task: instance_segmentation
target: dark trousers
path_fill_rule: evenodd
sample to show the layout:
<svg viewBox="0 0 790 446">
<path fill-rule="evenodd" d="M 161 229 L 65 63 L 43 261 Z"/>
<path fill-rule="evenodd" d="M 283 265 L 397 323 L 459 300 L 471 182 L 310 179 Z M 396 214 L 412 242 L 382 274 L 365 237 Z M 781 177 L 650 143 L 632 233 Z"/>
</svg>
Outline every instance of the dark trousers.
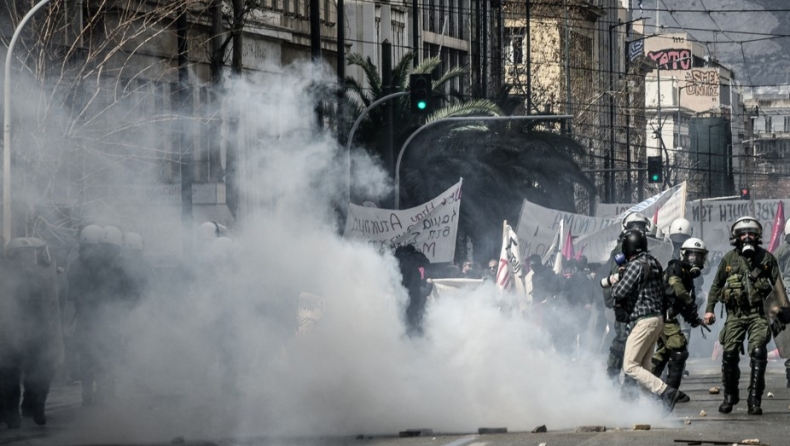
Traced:
<svg viewBox="0 0 790 446">
<path fill-rule="evenodd" d="M 24 352 L 8 353 L 0 362 L 0 395 L 1 399 L 0 406 L 6 420 L 19 419 L 20 400 L 22 396 L 20 382 L 24 387 L 24 399 L 22 403 L 22 409 L 29 414 L 44 410 L 51 383 L 55 372 L 54 364 L 47 349 L 43 346 L 33 346 Z"/>
</svg>

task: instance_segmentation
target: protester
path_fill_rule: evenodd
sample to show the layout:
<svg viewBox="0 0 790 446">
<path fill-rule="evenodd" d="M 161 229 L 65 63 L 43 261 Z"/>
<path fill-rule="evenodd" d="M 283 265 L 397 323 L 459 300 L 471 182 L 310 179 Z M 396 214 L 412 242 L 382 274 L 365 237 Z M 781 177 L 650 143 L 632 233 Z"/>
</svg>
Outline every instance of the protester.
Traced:
<svg viewBox="0 0 790 446">
<path fill-rule="evenodd" d="M 408 335 L 414 337 L 422 336 L 424 330 L 422 322 L 424 316 L 427 299 L 431 291 L 431 284 L 427 282 L 424 272 L 426 267 L 431 263 L 426 256 L 420 252 L 412 245 L 406 245 L 396 248 L 394 255 L 398 262 L 402 278 L 402 284 L 407 291 L 409 299 L 405 314 Z"/>
</svg>

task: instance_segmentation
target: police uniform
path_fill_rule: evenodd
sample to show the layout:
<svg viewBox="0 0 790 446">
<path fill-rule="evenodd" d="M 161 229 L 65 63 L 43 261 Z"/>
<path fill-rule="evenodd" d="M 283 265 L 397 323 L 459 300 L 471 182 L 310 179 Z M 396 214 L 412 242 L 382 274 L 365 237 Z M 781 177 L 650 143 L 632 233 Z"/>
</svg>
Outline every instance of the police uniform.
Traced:
<svg viewBox="0 0 790 446">
<path fill-rule="evenodd" d="M 764 377 L 767 363 L 767 352 L 766 348 L 771 336 L 763 305 L 780 275 L 777 260 L 772 254 L 759 246 L 754 246 L 754 253 L 748 256 L 743 254 L 738 247 L 726 253 L 721 262 L 710 289 L 706 313 L 713 313 L 717 302 L 723 303 L 728 316 L 718 339 L 723 348 L 722 375 L 725 401 L 719 409 L 722 413 L 729 413 L 739 400 L 738 387 L 740 372 L 738 365 L 740 352 L 743 351 L 743 341 L 748 336 L 748 353 L 751 359 L 751 375 L 748 402 L 750 414 L 761 414 L 760 404 L 765 385 Z"/>
<path fill-rule="evenodd" d="M 653 373 L 657 376 L 661 376 L 665 368 L 667 369 L 666 384 L 679 389 L 688 355 L 688 337 L 683 333 L 677 316 L 681 315 L 693 328 L 701 324 L 696 303 L 696 294 L 690 264 L 681 260 L 671 260 L 668 265 L 664 276 L 667 293 L 670 298 L 670 310 L 661 336 L 658 342 L 656 351 L 653 356 Z M 688 401 L 688 397 L 683 394 L 679 397 L 679 401 Z"/>
</svg>

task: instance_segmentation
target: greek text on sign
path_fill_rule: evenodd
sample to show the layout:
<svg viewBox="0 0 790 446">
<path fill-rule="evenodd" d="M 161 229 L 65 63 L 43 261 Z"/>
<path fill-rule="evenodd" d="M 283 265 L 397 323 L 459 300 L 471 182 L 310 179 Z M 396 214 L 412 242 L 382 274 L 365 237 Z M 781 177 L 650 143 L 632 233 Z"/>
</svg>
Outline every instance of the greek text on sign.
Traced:
<svg viewBox="0 0 790 446">
<path fill-rule="evenodd" d="M 417 207 L 405 210 L 393 210 L 373 208 L 350 204 L 344 234 L 345 238 L 365 240 L 382 253 L 386 250 L 392 250 L 402 245 L 413 245 L 433 263 L 453 262 L 459 215 L 462 181 L 459 182 L 431 201 Z"/>
</svg>

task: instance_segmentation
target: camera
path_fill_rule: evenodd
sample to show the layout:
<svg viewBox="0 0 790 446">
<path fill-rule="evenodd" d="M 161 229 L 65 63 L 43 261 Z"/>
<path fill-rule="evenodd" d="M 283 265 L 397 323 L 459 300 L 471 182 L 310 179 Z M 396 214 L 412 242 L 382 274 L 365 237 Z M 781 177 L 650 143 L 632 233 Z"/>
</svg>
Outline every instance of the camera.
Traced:
<svg viewBox="0 0 790 446">
<path fill-rule="evenodd" d="M 626 256 L 622 253 L 617 253 L 614 258 L 615 262 L 619 268 L 623 267 L 626 263 Z M 600 284 L 601 288 L 609 288 L 613 285 L 610 281 L 610 276 L 607 276 L 601 279 Z M 617 273 L 621 276 L 622 272 Z"/>
</svg>

